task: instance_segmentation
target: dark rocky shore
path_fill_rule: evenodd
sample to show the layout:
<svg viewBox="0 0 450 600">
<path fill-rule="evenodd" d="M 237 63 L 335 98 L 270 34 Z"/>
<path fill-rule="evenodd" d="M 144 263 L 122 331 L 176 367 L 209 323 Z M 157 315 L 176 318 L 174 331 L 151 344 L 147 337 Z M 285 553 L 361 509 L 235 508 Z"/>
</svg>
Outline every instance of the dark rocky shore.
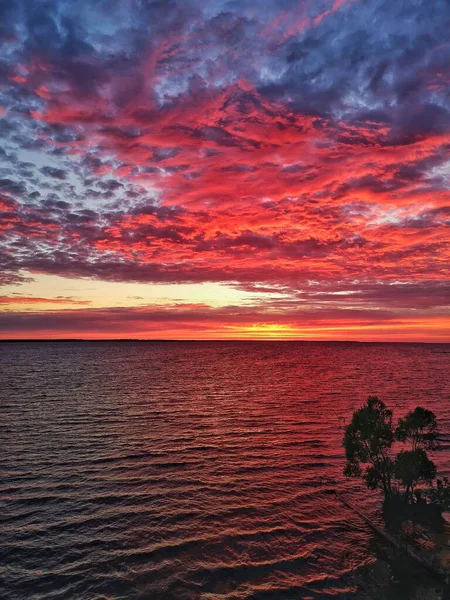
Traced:
<svg viewBox="0 0 450 600">
<path fill-rule="evenodd" d="M 375 535 L 372 542 L 377 559 L 372 563 L 344 576 L 343 580 L 350 586 L 355 588 L 355 597 L 362 600 L 450 600 L 450 527 L 446 525 L 441 532 L 437 533 L 421 530 L 410 531 L 401 538 L 397 538 L 406 546 L 415 551 L 421 558 L 425 558 L 439 571 L 448 573 L 447 577 L 434 575 L 432 571 L 422 566 L 406 554 Z"/>
</svg>

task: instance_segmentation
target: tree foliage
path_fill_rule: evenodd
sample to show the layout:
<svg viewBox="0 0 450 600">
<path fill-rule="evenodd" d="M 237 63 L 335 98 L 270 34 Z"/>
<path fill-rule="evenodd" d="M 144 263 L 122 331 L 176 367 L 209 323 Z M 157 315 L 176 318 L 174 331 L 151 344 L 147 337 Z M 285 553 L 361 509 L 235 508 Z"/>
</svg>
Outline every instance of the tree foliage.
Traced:
<svg viewBox="0 0 450 600">
<path fill-rule="evenodd" d="M 411 442 L 413 452 L 419 449 L 428 450 L 435 450 L 438 446 L 438 440 L 439 432 L 436 417 L 432 411 L 417 406 L 414 411 L 409 412 L 404 419 L 400 418 L 395 433 L 397 439 L 402 442 Z"/>
<path fill-rule="evenodd" d="M 407 496 L 411 499 L 415 487 L 421 483 L 431 484 L 436 475 L 436 466 L 428 457 L 426 452 L 421 448 L 414 450 L 403 450 L 397 454 L 394 466 L 394 473 L 395 477 L 405 488 Z"/>
<path fill-rule="evenodd" d="M 370 396 L 362 407 L 354 412 L 351 423 L 346 428 L 343 442 L 347 460 L 344 472 L 347 476 L 363 477 L 368 487 L 372 489 L 382 489 L 386 497 L 391 495 L 392 489 L 393 460 L 389 453 L 394 439 L 394 432 L 392 422 L 392 411 L 387 408 L 384 403 L 375 396 Z"/>
<path fill-rule="evenodd" d="M 433 412 L 418 406 L 399 421 L 395 429 L 392 422 L 392 412 L 377 396 L 370 396 L 364 405 L 353 413 L 351 422 L 346 426 L 343 442 L 346 457 L 345 476 L 363 478 L 368 488 L 382 490 L 386 499 L 390 497 L 394 490 L 393 484 L 397 483 L 404 487 L 406 498 L 412 503 L 414 488 L 422 484 L 430 484 L 436 478 L 436 465 L 428 458 L 427 451 L 437 449 L 439 432 L 436 417 Z M 447 479 L 437 485 L 433 492 L 437 502 L 450 505 L 450 484 Z M 406 449 L 401 450 L 395 458 L 392 454 L 392 447 L 395 441 L 408 445 Z"/>
<path fill-rule="evenodd" d="M 440 508 L 442 512 L 450 511 L 450 481 L 447 477 L 443 477 L 443 479 L 437 479 L 436 483 L 436 487 L 434 487 L 430 490 L 429 495 L 431 502 Z"/>
</svg>

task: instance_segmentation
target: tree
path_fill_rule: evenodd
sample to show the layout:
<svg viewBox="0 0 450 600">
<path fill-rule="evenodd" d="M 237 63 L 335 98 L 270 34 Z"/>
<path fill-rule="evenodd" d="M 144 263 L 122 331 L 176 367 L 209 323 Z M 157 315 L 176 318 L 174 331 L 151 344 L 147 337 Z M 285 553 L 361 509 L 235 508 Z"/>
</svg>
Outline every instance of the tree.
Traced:
<svg viewBox="0 0 450 600">
<path fill-rule="evenodd" d="M 435 450 L 438 446 L 439 431 L 435 414 L 431 411 L 418 406 L 415 410 L 408 413 L 405 418 L 399 420 L 395 435 L 398 440 L 402 442 L 411 442 L 412 452 L 419 449 L 428 450 Z"/>
<path fill-rule="evenodd" d="M 394 473 L 395 477 L 405 488 L 406 497 L 411 501 L 413 497 L 414 487 L 420 483 L 426 483 L 431 484 L 436 475 L 436 466 L 428 457 L 426 451 L 419 447 L 418 449 L 409 451 L 405 450 L 398 453 L 394 465 Z"/>
<path fill-rule="evenodd" d="M 392 411 L 388 409 L 384 403 L 375 396 L 369 396 L 365 404 L 353 414 L 351 422 L 346 426 L 343 442 L 346 456 L 345 475 L 351 477 L 362 477 L 369 489 L 382 489 L 386 499 L 393 495 L 393 480 L 405 487 L 405 497 L 408 502 L 413 502 L 415 488 L 421 484 L 431 484 L 436 476 L 436 465 L 428 458 L 427 450 L 434 450 L 438 447 L 439 431 L 436 418 L 433 412 L 419 406 L 398 421 L 395 431 L 392 424 Z M 450 507 L 450 481 L 444 477 L 444 481 L 438 480 L 436 488 L 430 486 L 426 495 L 436 507 Z M 407 445 L 406 449 L 401 450 L 394 459 L 390 451 L 395 440 Z M 416 490 L 416 495 L 420 497 L 420 490 Z"/>
<path fill-rule="evenodd" d="M 395 434 L 396 439 L 402 442 L 410 442 L 411 450 L 401 451 L 397 456 L 394 469 L 395 477 L 404 485 L 407 498 L 412 499 L 414 487 L 420 483 L 431 483 L 436 475 L 436 466 L 427 456 L 426 450 L 435 450 L 438 446 L 439 431 L 435 414 L 431 411 L 419 406 L 404 417 L 399 419 Z"/>
<path fill-rule="evenodd" d="M 442 512 L 450 511 L 450 481 L 447 477 L 443 477 L 443 479 L 437 479 L 436 483 L 436 487 L 431 488 L 429 494 L 432 504 L 439 507 Z"/>
<path fill-rule="evenodd" d="M 363 477 L 369 489 L 382 489 L 386 499 L 392 494 L 392 479 L 394 464 L 389 452 L 394 440 L 394 431 L 392 423 L 392 411 L 388 409 L 384 403 L 375 396 L 369 396 L 365 404 L 358 410 L 354 412 L 351 423 L 346 426 L 343 443 L 347 461 L 344 471 L 345 475 L 351 477 Z"/>
</svg>

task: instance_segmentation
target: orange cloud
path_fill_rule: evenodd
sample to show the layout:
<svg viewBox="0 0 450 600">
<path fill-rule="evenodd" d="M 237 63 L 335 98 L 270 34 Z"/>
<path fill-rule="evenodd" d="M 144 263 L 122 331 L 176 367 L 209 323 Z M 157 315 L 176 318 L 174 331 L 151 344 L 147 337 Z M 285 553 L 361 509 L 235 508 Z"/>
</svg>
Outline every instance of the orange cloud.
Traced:
<svg viewBox="0 0 450 600">
<path fill-rule="evenodd" d="M 0 305 L 35 305 L 44 304 L 71 305 L 88 305 L 92 302 L 88 300 L 79 300 L 67 297 L 47 298 L 39 297 L 17 296 L 0 296 Z"/>
</svg>

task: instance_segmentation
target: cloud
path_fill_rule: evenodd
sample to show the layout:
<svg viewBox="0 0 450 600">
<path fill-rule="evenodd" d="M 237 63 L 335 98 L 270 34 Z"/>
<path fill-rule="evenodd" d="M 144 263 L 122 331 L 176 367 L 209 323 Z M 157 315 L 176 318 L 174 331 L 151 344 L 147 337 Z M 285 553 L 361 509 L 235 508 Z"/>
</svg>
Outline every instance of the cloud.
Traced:
<svg viewBox="0 0 450 600">
<path fill-rule="evenodd" d="M 9 284 L 40 273 L 120 282 L 187 283 L 214 282 L 263 290 L 284 286 L 297 302 L 299 291 L 309 290 L 309 301 L 319 303 L 339 291 L 362 307 L 409 308 L 404 290 L 421 305 L 427 301 L 423 285 L 439 293 L 447 280 L 450 255 L 448 240 L 450 117 L 448 90 L 450 82 L 450 8 L 446 0 L 436 0 L 432 11 L 426 0 L 297 2 L 286 0 L 262 3 L 215 0 L 101 2 L 50 0 L 44 3 L 21 0 L 17 3 L 0 2 L 0 20 L 7 35 L 0 49 L 0 133 L 2 141 L 0 176 L 0 281 Z M 316 296 L 311 295 L 312 282 L 319 282 Z"/>
<path fill-rule="evenodd" d="M 438 339 L 445 317 L 442 313 L 399 314 L 394 311 L 386 311 L 339 307 L 320 309 L 293 305 L 289 307 L 263 303 L 242 307 L 231 305 L 219 308 L 201 304 L 152 305 L 140 307 L 93 309 L 74 309 L 0 313 L 0 334 L 7 339 L 15 336 L 36 338 L 43 337 L 86 337 L 101 338 L 122 337 L 162 338 L 164 334 L 182 339 L 201 339 L 205 337 L 227 338 L 268 337 L 274 332 L 288 338 L 297 336 L 319 338 L 323 336 L 340 339 L 364 338 L 373 339 L 382 328 L 395 332 L 397 339 L 408 339 L 418 332 L 429 329 Z"/>
<path fill-rule="evenodd" d="M 47 166 L 40 169 L 43 174 L 55 179 L 63 180 L 67 178 L 67 174 L 65 170 Z"/>
<path fill-rule="evenodd" d="M 0 305 L 31 305 L 46 304 L 69 305 L 88 305 L 92 303 L 87 300 L 79 300 L 68 297 L 46 298 L 40 297 L 18 296 L 0 296 Z"/>
</svg>

